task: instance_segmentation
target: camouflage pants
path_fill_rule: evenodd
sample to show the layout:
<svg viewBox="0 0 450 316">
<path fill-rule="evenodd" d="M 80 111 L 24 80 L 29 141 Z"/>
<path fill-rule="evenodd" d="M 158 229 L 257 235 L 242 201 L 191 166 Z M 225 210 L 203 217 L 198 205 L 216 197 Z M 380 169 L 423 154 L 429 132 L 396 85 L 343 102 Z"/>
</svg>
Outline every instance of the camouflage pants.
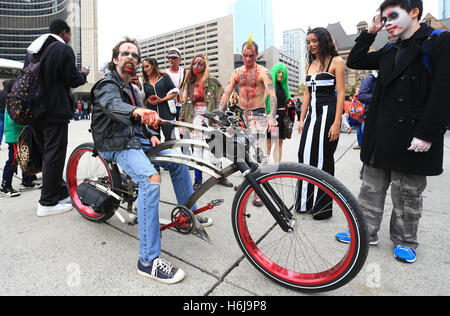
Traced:
<svg viewBox="0 0 450 316">
<path fill-rule="evenodd" d="M 380 227 L 384 212 L 384 206 L 388 188 L 391 186 L 391 194 L 393 205 L 393 209 L 391 217 L 390 230 L 391 241 L 396 245 L 401 245 L 416 249 L 418 246 L 418 228 L 423 208 L 423 199 L 422 195 L 427 185 L 427 180 L 425 176 L 419 176 L 388 170 L 378 169 L 365 165 L 363 175 L 363 182 L 359 198 L 359 202 L 361 206 L 368 226 L 368 230 L 371 240 L 376 240 Z"/>
</svg>

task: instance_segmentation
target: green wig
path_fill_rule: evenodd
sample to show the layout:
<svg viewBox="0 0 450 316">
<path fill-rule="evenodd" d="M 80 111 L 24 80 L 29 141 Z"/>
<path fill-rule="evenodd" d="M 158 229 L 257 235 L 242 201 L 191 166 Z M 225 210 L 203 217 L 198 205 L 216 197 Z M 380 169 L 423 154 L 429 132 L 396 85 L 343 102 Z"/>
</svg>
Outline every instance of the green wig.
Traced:
<svg viewBox="0 0 450 316">
<path fill-rule="evenodd" d="M 291 97 L 290 90 L 288 86 L 288 70 L 285 64 L 281 63 L 276 63 L 278 64 L 275 64 L 271 71 L 271 74 L 274 85 L 275 91 L 276 91 L 278 85 L 280 84 L 284 91 L 286 95 L 286 100 L 289 100 Z M 266 113 L 270 115 L 270 96 L 266 96 Z M 283 78 L 280 83 L 278 80 L 278 74 L 281 70 L 283 73 Z"/>
</svg>

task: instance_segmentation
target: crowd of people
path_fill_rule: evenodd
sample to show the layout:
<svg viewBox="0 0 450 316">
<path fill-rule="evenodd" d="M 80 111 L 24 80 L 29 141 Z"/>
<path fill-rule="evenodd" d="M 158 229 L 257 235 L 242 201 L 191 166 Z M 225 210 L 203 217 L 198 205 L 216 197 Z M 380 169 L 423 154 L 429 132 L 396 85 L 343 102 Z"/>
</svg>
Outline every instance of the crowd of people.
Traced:
<svg viewBox="0 0 450 316">
<path fill-rule="evenodd" d="M 80 101 L 77 101 L 74 109 L 74 113 L 73 118 L 75 121 L 82 120 L 90 120 L 90 118 L 92 111 L 92 104 L 86 101 L 78 100 Z"/>
<path fill-rule="evenodd" d="M 286 158 L 319 168 L 334 176 L 335 170 L 334 154 L 337 148 L 342 130 L 358 129 L 358 146 L 364 166 L 362 173 L 363 182 L 359 198 L 364 215 L 367 220 L 371 244 L 376 246 L 388 187 L 392 186 L 393 211 L 391 222 L 391 239 L 394 245 L 394 255 L 399 261 L 411 263 L 416 261 L 419 221 L 422 215 L 422 194 L 426 187 L 426 177 L 440 175 L 443 171 L 443 139 L 449 120 L 448 93 L 450 66 L 450 35 L 445 33 L 433 38 L 431 26 L 419 23 L 423 10 L 422 0 L 385 0 L 380 7 L 380 12 L 373 20 L 370 28 L 359 35 L 346 63 L 338 54 L 334 41 L 326 28 L 319 27 L 309 30 L 307 35 L 308 59 L 305 71 L 307 88 L 301 102 L 292 95 L 287 83 L 289 74 L 285 65 L 277 64 L 270 70 L 256 63 L 259 53 L 258 44 L 250 38 L 241 48 L 244 65 L 234 70 L 226 87 L 209 74 L 208 55 L 198 54 L 190 62 L 189 70 L 181 68 L 182 54 L 176 47 L 168 50 L 169 70 L 160 70 L 158 60 L 151 58 L 142 60 L 137 40 L 126 38 L 114 47 L 108 75 L 92 89 L 92 133 L 96 149 L 103 158 L 115 162 L 139 184 L 138 213 L 140 243 L 138 271 L 141 275 L 169 284 L 181 281 L 185 274 L 181 269 L 160 258 L 161 248 L 158 214 L 161 178 L 158 167 L 169 169 L 178 202 L 181 206 L 202 183 L 202 173 L 196 170 L 193 182 L 188 167 L 171 164 L 153 165 L 144 154 L 160 143 L 163 135 L 165 141 L 186 137 L 203 140 L 203 135 L 194 132 L 188 135 L 168 126 L 160 126 L 161 119 L 176 120 L 202 125 L 212 124 L 201 115 L 216 109 L 233 111 L 245 121 L 248 131 L 255 137 L 260 165 L 267 165 L 273 152 L 273 162 L 281 162 L 283 143 L 290 138 L 295 117 L 299 119 L 298 132 L 301 136 L 298 159 Z M 49 73 L 45 84 L 49 97 L 45 102 L 49 115 L 34 130 L 44 152 L 42 193 L 38 206 L 38 216 L 61 214 L 72 209 L 62 174 L 66 154 L 68 120 L 73 116 L 68 89 L 84 84 L 89 70 L 78 71 L 75 66 L 73 52 L 67 44 L 71 29 L 59 22 L 59 28 L 51 27 L 49 36 L 42 38 L 29 49 L 29 58 L 42 51 L 43 47 L 54 41 L 60 42 L 43 62 L 43 71 Z M 345 65 L 351 68 L 376 71 L 364 81 L 356 97 L 365 106 L 364 113 L 355 121 L 350 100 L 345 94 Z M 311 200 L 310 186 L 299 187 L 302 199 L 297 212 L 311 212 L 317 221 L 330 220 L 333 216 L 332 203 L 317 193 Z M 385 27 L 392 41 L 379 51 L 370 52 L 377 33 Z M 425 68 L 417 47 L 431 44 L 432 74 Z M 222 162 L 203 150 L 194 150 L 193 155 L 211 162 L 219 168 Z M 7 175 L 1 192 L 14 196 Z M 349 244 L 349 233 L 343 232 L 336 235 L 338 241 Z M 202 225 L 213 225 L 212 219 L 198 217 Z M 25 185 L 38 185 L 25 174 L 23 180 Z M 254 195 L 253 204 L 258 207 L 264 206 L 258 196 Z M 221 185 L 234 187 L 230 181 L 223 179 Z M 140 69 L 143 77 L 136 76 Z"/>
</svg>

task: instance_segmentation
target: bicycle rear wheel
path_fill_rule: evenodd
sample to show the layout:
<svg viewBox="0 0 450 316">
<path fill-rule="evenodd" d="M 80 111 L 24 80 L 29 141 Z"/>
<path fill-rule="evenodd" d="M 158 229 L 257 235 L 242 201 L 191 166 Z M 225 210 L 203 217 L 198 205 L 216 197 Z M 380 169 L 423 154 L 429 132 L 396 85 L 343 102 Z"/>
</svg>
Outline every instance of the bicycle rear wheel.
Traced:
<svg viewBox="0 0 450 316">
<path fill-rule="evenodd" d="M 245 181 L 237 193 L 233 204 L 232 215 L 233 230 L 239 245 L 250 262 L 261 272 L 276 282 L 293 289 L 306 292 L 324 292 L 339 288 L 351 281 L 361 270 L 366 260 L 368 252 L 368 239 L 365 225 L 359 209 L 359 205 L 355 198 L 341 183 L 325 172 L 302 164 L 282 164 L 263 168 L 253 175 L 274 205 L 283 203 L 287 211 L 284 216 L 294 229 L 292 233 L 287 233 L 282 230 L 266 207 L 257 208 L 252 203 L 255 190 Z M 325 221 L 315 221 L 313 216 L 318 210 L 312 208 L 302 212 L 301 208 L 312 203 L 304 203 L 318 198 L 330 199 L 325 208 L 333 207 L 333 218 Z M 348 231 L 352 237 L 349 245 L 339 243 L 334 239 L 337 232 Z M 301 197 L 303 184 L 310 185 L 317 189 L 311 196 Z M 316 200 L 314 204 L 321 203 Z"/>
<path fill-rule="evenodd" d="M 118 188 L 120 184 L 120 175 L 118 170 L 114 170 L 109 167 L 107 162 L 96 154 L 92 143 L 85 143 L 76 148 L 70 156 L 66 172 L 67 182 L 69 193 L 73 203 L 78 212 L 85 218 L 94 222 L 104 222 L 108 220 L 114 215 L 114 211 L 118 208 L 118 205 L 104 213 L 97 213 L 92 207 L 84 205 L 78 196 L 77 189 L 80 184 L 86 181 L 90 181 L 110 189 Z"/>
</svg>

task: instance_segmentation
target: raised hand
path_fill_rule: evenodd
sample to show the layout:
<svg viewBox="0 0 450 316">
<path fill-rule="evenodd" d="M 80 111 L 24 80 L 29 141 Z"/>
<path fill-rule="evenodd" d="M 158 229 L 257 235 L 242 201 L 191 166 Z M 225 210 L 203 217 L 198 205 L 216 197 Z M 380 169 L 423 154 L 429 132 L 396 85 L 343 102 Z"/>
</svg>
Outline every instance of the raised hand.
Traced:
<svg viewBox="0 0 450 316">
<path fill-rule="evenodd" d="M 368 30 L 369 33 L 372 34 L 377 34 L 385 25 L 385 21 L 383 20 L 381 15 L 376 15 L 372 20 L 372 22 Z"/>
</svg>

